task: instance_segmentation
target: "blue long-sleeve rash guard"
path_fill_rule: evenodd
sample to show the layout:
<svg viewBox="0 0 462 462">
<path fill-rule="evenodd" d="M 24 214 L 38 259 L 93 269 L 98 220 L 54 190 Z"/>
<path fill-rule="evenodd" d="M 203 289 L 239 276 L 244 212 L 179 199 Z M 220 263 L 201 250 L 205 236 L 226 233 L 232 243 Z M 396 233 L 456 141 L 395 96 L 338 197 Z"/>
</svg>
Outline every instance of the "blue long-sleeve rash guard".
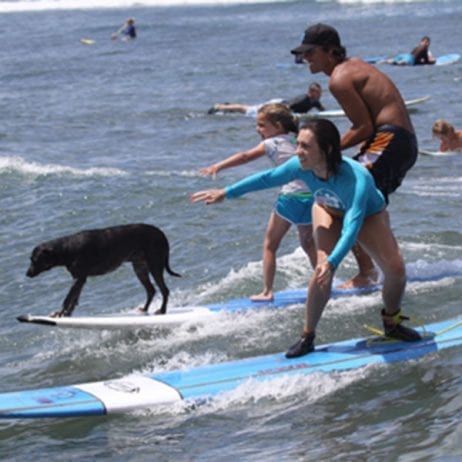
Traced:
<svg viewBox="0 0 462 462">
<path fill-rule="evenodd" d="M 373 178 L 367 170 L 357 162 L 347 157 L 343 157 L 338 172 L 327 180 L 320 179 L 310 170 L 303 170 L 298 157 L 294 157 L 278 167 L 249 176 L 225 188 L 226 198 L 237 198 L 249 192 L 280 186 L 296 179 L 304 181 L 309 187 L 314 195 L 314 199 L 317 204 L 330 207 L 344 213 L 341 235 L 332 252 L 327 259 L 336 269 L 342 260 L 355 243 L 359 232 L 365 218 L 384 209 L 386 204 L 382 193 L 377 189 Z"/>
</svg>

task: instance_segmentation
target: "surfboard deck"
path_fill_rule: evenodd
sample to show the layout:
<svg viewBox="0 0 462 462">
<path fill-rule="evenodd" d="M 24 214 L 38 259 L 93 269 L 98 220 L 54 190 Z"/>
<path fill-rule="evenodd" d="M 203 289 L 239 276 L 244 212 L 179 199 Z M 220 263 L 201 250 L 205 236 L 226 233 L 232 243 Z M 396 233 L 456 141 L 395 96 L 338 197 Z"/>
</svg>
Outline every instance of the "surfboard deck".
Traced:
<svg viewBox="0 0 462 462">
<path fill-rule="evenodd" d="M 301 118 L 307 117 L 310 118 L 326 118 L 341 117 L 345 117 L 346 115 L 344 111 L 340 109 L 335 110 L 329 110 L 314 112 L 310 112 L 301 115 Z M 416 105 L 428 101 L 431 97 L 427 95 L 422 97 L 406 100 L 405 99 L 405 103 L 406 107 L 411 108 Z"/>
<path fill-rule="evenodd" d="M 391 363 L 416 359 L 433 352 L 462 345 L 462 317 L 426 325 L 421 332 L 424 338 L 416 342 L 403 342 L 374 337 L 354 339 L 317 346 L 315 351 L 299 358 L 287 359 L 283 353 L 272 354 L 225 362 L 182 370 L 177 370 L 144 375 L 131 375 L 124 378 L 63 386 L 0 393 L 0 418 L 31 418 L 100 416 L 110 414 L 120 414 L 143 408 L 155 409 L 156 406 L 169 404 L 184 400 L 200 403 L 220 393 L 233 390 L 248 380 L 267 381 L 284 376 L 297 375 L 307 375 L 317 372 L 343 371 L 360 368 L 373 363 Z"/>
<path fill-rule="evenodd" d="M 249 298 L 240 298 L 209 304 L 195 306 L 177 307 L 170 308 L 165 315 L 145 315 L 134 311 L 124 314 L 110 314 L 103 316 L 77 316 L 57 318 L 44 315 L 23 314 L 17 317 L 18 321 L 30 324 L 61 328 L 100 329 L 129 329 L 152 328 L 171 328 L 182 324 L 206 322 L 221 312 L 237 313 L 261 309 L 279 309 L 294 305 L 300 305 L 306 302 L 307 288 L 300 289 L 292 289 L 276 292 L 272 301 L 258 302 L 253 301 Z M 369 294 L 380 290 L 380 284 L 363 288 L 341 289 L 337 287 L 332 288 L 331 298 L 336 298 Z M 408 282 L 422 282 L 435 281 L 450 277 L 462 277 L 462 271 L 457 268 L 441 272 L 437 275 L 413 275 L 408 277 Z"/>
<path fill-rule="evenodd" d="M 281 308 L 304 303 L 306 299 L 307 289 L 292 289 L 275 293 L 273 301 L 256 302 L 248 298 L 241 298 L 200 306 L 193 306 L 177 308 L 172 308 L 164 315 L 150 315 L 138 314 L 134 312 L 121 315 L 91 316 L 78 316 L 55 318 L 55 317 L 26 314 L 18 316 L 17 320 L 21 322 L 53 327 L 68 328 L 101 329 L 115 329 L 165 327 L 172 327 L 191 322 L 203 322 L 224 311 L 229 312 L 238 312 L 259 309 Z M 379 285 L 366 288 L 343 289 L 333 288 L 332 297 L 350 296 L 370 293 L 379 290 Z"/>
</svg>

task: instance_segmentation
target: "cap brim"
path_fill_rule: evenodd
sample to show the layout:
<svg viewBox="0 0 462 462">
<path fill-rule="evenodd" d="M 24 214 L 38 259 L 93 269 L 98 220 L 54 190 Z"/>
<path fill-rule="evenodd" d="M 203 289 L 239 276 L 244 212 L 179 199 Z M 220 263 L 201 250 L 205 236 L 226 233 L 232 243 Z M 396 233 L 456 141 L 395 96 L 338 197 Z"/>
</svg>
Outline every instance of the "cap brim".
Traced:
<svg viewBox="0 0 462 462">
<path fill-rule="evenodd" d="M 316 45 L 310 44 L 301 44 L 301 45 L 291 50 L 291 53 L 297 55 L 297 54 L 301 54 L 310 50 L 316 47 Z"/>
</svg>

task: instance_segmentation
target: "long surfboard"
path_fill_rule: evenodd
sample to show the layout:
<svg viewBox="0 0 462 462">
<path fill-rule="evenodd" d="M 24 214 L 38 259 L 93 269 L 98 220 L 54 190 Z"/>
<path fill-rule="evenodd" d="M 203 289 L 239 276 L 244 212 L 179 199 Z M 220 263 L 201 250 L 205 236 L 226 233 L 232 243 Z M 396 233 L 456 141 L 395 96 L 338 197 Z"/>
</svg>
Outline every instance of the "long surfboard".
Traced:
<svg viewBox="0 0 462 462">
<path fill-rule="evenodd" d="M 335 110 L 330 110 L 309 112 L 301 115 L 302 118 L 306 117 L 311 118 L 323 118 L 342 117 L 346 116 L 345 112 L 340 109 Z M 405 100 L 405 106 L 412 109 L 415 105 L 420 104 L 429 100 L 431 96 L 426 96 L 413 99 Z"/>
<path fill-rule="evenodd" d="M 299 358 L 287 359 L 283 353 L 267 355 L 197 367 L 185 370 L 177 370 L 144 375 L 132 375 L 124 378 L 65 386 L 0 393 L 0 418 L 28 418 L 98 416 L 110 414 L 119 414 L 145 408 L 153 409 L 157 406 L 185 400 L 199 403 L 220 393 L 233 390 L 248 380 L 268 381 L 279 377 L 293 375 L 308 375 L 315 372 L 326 372 L 351 370 L 375 363 L 390 363 L 415 359 L 439 350 L 462 345 L 462 317 L 427 325 L 422 330 L 423 340 L 416 342 L 401 342 L 376 337 L 355 339 L 317 346 L 315 351 Z"/>
<path fill-rule="evenodd" d="M 272 301 L 258 302 L 253 301 L 249 298 L 239 298 L 226 301 L 198 306 L 189 306 L 169 309 L 166 315 L 146 315 L 135 312 L 124 314 L 97 316 L 78 316 L 57 318 L 30 314 L 24 314 L 17 317 L 18 321 L 31 324 L 63 328 L 100 329 L 130 329 L 163 327 L 169 328 L 188 323 L 197 323 L 207 321 L 221 312 L 244 312 L 249 310 L 268 309 L 277 309 L 306 303 L 307 288 L 287 290 L 276 292 Z M 449 277 L 457 277 L 462 276 L 462 271 L 456 268 L 443 271 L 436 275 L 413 275 L 408 277 L 408 282 L 423 282 L 434 281 Z M 380 285 L 364 288 L 341 289 L 336 287 L 332 288 L 332 298 L 369 294 L 380 290 Z"/>
<path fill-rule="evenodd" d="M 210 304 L 177 308 L 173 308 L 164 315 L 150 315 L 138 314 L 134 312 L 123 315 L 89 316 L 79 316 L 55 318 L 55 317 L 24 314 L 17 317 L 17 321 L 28 323 L 50 326 L 69 328 L 114 329 L 127 328 L 171 327 L 190 322 L 199 322 L 207 320 L 221 312 L 237 312 L 258 309 L 281 308 L 304 303 L 306 299 L 307 289 L 295 289 L 276 292 L 272 301 L 253 301 L 249 298 L 241 298 Z M 363 288 L 342 289 L 334 288 L 332 292 L 333 298 L 371 293 L 379 289 L 379 285 Z"/>
<path fill-rule="evenodd" d="M 441 66 L 448 65 L 457 63 L 461 59 L 461 55 L 458 53 L 451 53 L 449 54 L 441 55 L 436 58 L 435 66 Z M 372 64 L 395 64 L 393 61 L 393 57 L 388 57 L 384 55 L 380 56 L 373 57 L 365 58 L 365 61 Z M 411 64 L 401 63 L 401 65 L 408 66 Z"/>
</svg>

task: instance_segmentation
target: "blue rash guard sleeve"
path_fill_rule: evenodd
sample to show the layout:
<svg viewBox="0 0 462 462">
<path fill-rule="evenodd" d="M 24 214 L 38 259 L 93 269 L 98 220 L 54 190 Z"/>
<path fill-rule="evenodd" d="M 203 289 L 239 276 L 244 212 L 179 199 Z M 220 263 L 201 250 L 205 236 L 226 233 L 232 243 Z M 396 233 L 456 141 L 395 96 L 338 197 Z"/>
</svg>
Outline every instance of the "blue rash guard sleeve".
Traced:
<svg viewBox="0 0 462 462">
<path fill-rule="evenodd" d="M 231 185 L 225 187 L 225 192 L 226 198 L 230 199 L 239 197 L 247 193 L 271 188 L 283 185 L 292 181 L 297 178 L 300 171 L 300 166 L 298 157 L 294 157 L 279 166 L 268 170 L 251 175 Z"/>
<path fill-rule="evenodd" d="M 352 169 L 355 180 L 351 183 L 354 187 L 353 192 L 353 196 L 350 207 L 346 211 L 343 220 L 341 235 L 333 250 L 326 260 L 336 269 L 340 263 L 356 242 L 360 230 L 364 221 L 367 209 L 366 205 L 367 199 L 367 177 L 359 174 L 358 170 Z"/>
<path fill-rule="evenodd" d="M 225 188 L 226 198 L 236 198 L 250 192 L 276 187 L 297 179 L 304 181 L 313 193 L 315 202 L 322 206 L 327 206 L 338 210 L 344 214 L 342 225 L 341 234 L 327 260 L 335 269 L 351 249 L 355 243 L 365 218 L 370 215 L 380 212 L 386 205 L 383 195 L 376 187 L 374 180 L 368 171 L 357 162 L 348 158 L 344 157 L 336 174 L 325 180 L 316 177 L 311 170 L 302 170 L 298 157 L 294 157 L 277 167 L 249 176 Z"/>
</svg>

